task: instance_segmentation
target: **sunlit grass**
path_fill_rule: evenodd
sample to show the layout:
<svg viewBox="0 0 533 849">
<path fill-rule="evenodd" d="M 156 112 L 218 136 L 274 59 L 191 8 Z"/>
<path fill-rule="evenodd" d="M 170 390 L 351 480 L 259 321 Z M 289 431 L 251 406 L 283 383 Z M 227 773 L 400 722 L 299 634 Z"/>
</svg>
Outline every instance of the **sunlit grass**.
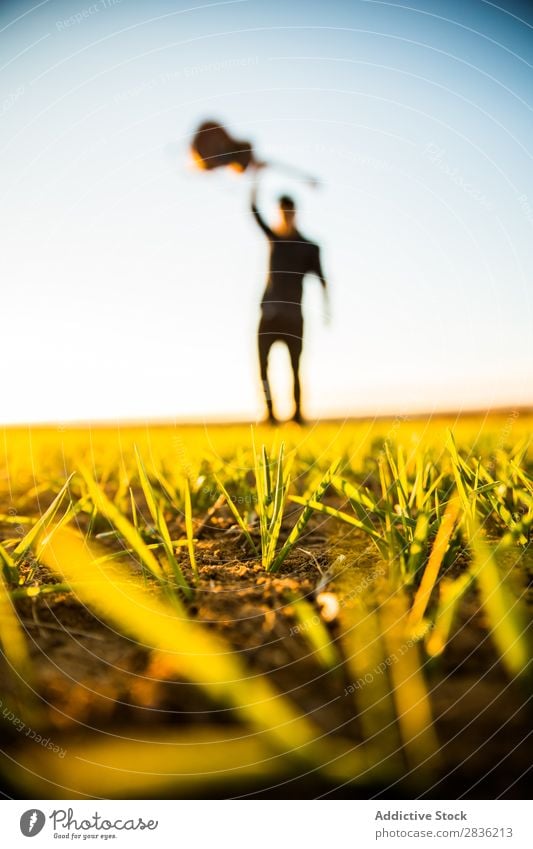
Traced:
<svg viewBox="0 0 533 849">
<path fill-rule="evenodd" d="M 433 670 L 447 652 L 467 596 L 475 594 L 493 649 L 510 681 L 526 679 L 530 669 L 529 619 L 518 579 L 533 524 L 533 482 L 529 437 L 531 420 L 516 418 L 510 440 L 505 420 L 365 423 L 283 431 L 282 438 L 258 427 L 251 439 L 247 428 L 110 430 L 35 431 L 29 447 L 25 431 L 6 431 L 0 511 L 0 641 L 6 665 L 29 681 L 36 669 L 18 605 L 43 603 L 55 595 L 66 595 L 159 660 L 168 680 L 189 682 L 215 707 L 228 709 L 240 732 L 221 725 L 218 739 L 213 728 L 167 734 L 153 730 L 145 746 L 116 740 L 98 754 L 109 773 L 85 762 L 75 779 L 76 794 L 96 794 L 101 774 L 103 795 L 141 793 L 186 786 L 186 773 L 200 789 L 207 760 L 194 756 L 193 741 L 212 740 L 212 782 L 221 784 L 234 769 L 241 779 L 280 780 L 304 770 L 331 780 L 384 781 L 401 775 L 406 763 L 413 783 L 425 784 L 438 769 L 439 739 L 433 722 L 427 661 Z M 307 661 L 316 668 L 316 681 L 324 674 L 337 680 L 361 737 L 356 743 L 343 732 L 327 734 L 266 676 L 254 671 L 215 626 L 202 625 L 195 616 L 208 580 L 203 577 L 203 531 L 230 544 L 231 556 L 264 582 L 290 579 L 281 604 L 292 608 L 292 635 L 305 643 Z M 60 783 L 68 780 L 67 762 L 47 764 L 42 753 L 18 746 L 20 762 Z M 337 536 L 343 536 L 345 553 L 367 541 L 372 552 L 357 570 L 337 555 Z M 72 744 L 73 759 L 94 757 L 99 745 L 89 739 Z M 308 576 L 314 573 L 315 593 L 294 590 L 304 558 Z M 361 578 L 377 558 L 383 569 L 367 586 Z M 318 604 L 321 594 L 332 602 L 329 613 Z M 172 739 L 181 751 L 157 747 Z M 139 775 L 129 775 L 138 752 Z M 17 779 L 23 788 L 28 774 L 21 770 Z M 35 794 L 43 784 L 32 778 Z"/>
</svg>

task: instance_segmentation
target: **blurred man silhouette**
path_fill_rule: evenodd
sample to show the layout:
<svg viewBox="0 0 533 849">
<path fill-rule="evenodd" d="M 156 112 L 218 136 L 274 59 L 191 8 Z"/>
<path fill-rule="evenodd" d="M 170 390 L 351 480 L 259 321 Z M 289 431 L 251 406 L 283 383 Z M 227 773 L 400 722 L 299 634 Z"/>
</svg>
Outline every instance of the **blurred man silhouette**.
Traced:
<svg viewBox="0 0 533 849">
<path fill-rule="evenodd" d="M 284 342 L 289 351 L 294 383 L 294 411 L 292 421 L 302 424 L 301 393 L 299 370 L 303 339 L 303 323 L 302 306 L 303 282 L 306 274 L 315 274 L 320 280 L 327 301 L 327 285 L 321 266 L 319 246 L 305 238 L 296 228 L 296 207 L 293 199 L 286 195 L 279 197 L 280 224 L 275 230 L 270 228 L 261 216 L 257 206 L 257 186 L 254 182 L 251 198 L 251 209 L 256 221 L 270 242 L 269 272 L 266 286 L 261 303 L 261 317 L 258 330 L 258 348 L 261 379 L 268 413 L 267 418 L 268 423 L 276 423 L 268 375 L 268 360 L 271 347 L 277 341 Z"/>
</svg>

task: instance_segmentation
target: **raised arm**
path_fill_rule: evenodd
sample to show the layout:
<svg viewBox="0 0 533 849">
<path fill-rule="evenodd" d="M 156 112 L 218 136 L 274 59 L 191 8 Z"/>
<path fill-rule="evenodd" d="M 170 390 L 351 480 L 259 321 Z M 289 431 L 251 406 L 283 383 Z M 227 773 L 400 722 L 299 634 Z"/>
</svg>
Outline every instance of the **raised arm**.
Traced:
<svg viewBox="0 0 533 849">
<path fill-rule="evenodd" d="M 251 211 L 257 223 L 269 240 L 273 240 L 277 237 L 275 234 L 263 219 L 259 211 L 257 204 L 257 182 L 253 181 L 251 193 Z"/>
</svg>

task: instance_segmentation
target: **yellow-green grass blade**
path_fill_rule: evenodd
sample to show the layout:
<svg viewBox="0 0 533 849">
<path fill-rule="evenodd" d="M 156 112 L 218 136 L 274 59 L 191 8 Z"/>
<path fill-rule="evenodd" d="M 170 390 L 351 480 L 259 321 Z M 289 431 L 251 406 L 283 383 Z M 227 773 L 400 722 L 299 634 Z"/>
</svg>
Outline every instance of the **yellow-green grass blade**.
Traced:
<svg viewBox="0 0 533 849">
<path fill-rule="evenodd" d="M 160 469 L 154 468 L 154 474 L 163 491 L 168 502 L 176 511 L 181 512 L 182 508 L 180 505 L 178 496 L 175 487 L 170 482 Z"/>
<path fill-rule="evenodd" d="M 159 517 L 160 513 L 159 508 L 156 502 L 156 498 L 143 462 L 137 446 L 134 448 L 139 479 L 147 505 L 153 521 L 157 528 L 159 522 Z M 163 530 L 161 535 L 163 536 L 165 532 Z"/>
<path fill-rule="evenodd" d="M 336 474 L 340 462 L 339 460 L 334 471 L 331 475 L 331 482 L 340 494 L 345 496 L 351 503 L 359 505 L 364 509 L 365 515 L 370 512 L 375 513 L 379 513 L 380 511 L 375 501 L 368 492 L 362 488 L 358 488 L 354 486 L 347 481 Z"/>
<path fill-rule="evenodd" d="M 429 531 L 429 514 L 421 512 L 418 516 L 412 541 L 409 550 L 409 556 L 407 564 L 407 577 L 414 577 L 416 574 L 424 559 L 427 543 Z"/>
<path fill-rule="evenodd" d="M 263 568 L 267 562 L 268 522 L 268 507 L 265 486 L 265 476 L 264 471 L 261 466 L 260 458 L 256 451 L 254 441 L 253 445 L 254 463 L 255 480 L 257 495 L 257 510 L 259 518 L 259 522 L 261 546 L 261 556 Z M 265 461 L 265 450 L 263 445 L 263 469 Z"/>
<path fill-rule="evenodd" d="M 65 583 L 56 583 L 54 584 L 36 584 L 32 586 L 26 586 L 15 589 L 10 592 L 11 598 L 15 600 L 20 599 L 34 599 L 58 593 L 69 593 L 75 591 L 75 587 Z"/>
<path fill-rule="evenodd" d="M 118 468 L 116 477 L 118 484 L 114 498 L 114 502 L 119 510 L 124 510 L 128 501 L 128 495 L 131 480 L 129 471 L 126 467 L 125 459 L 122 455 Z"/>
<path fill-rule="evenodd" d="M 0 641 L 2 653 L 15 674 L 26 680 L 30 670 L 30 659 L 24 633 L 3 576 L 0 571 Z"/>
<path fill-rule="evenodd" d="M 444 650 L 448 642 L 459 602 L 473 581 L 471 574 L 467 572 L 455 579 L 442 579 L 439 585 L 439 601 L 433 626 L 426 636 L 426 651 L 430 657 L 439 656 Z"/>
<path fill-rule="evenodd" d="M 191 590 L 175 556 L 172 542 L 166 521 L 162 511 L 158 503 L 140 454 L 136 445 L 135 452 L 139 477 L 147 505 L 156 528 L 162 540 L 166 556 L 172 569 L 178 585 L 189 599 L 192 595 Z M 187 537 L 187 546 L 189 546 L 189 542 Z"/>
<path fill-rule="evenodd" d="M 138 512 L 134 497 L 133 490 L 130 488 L 129 492 L 130 496 L 130 504 L 133 524 L 134 528 L 138 531 L 139 526 L 138 521 Z"/>
<path fill-rule="evenodd" d="M 446 508 L 432 548 L 431 554 L 413 603 L 408 619 L 409 634 L 416 634 L 421 624 L 442 563 L 450 542 L 460 511 L 459 498 L 451 498 Z"/>
<path fill-rule="evenodd" d="M 275 553 L 281 530 L 284 506 L 286 501 L 287 492 L 290 481 L 287 481 L 286 484 L 279 493 L 276 493 L 276 498 L 273 515 L 269 528 L 267 546 L 266 569 L 271 572 L 275 556 Z"/>
<path fill-rule="evenodd" d="M 19 571 L 17 566 L 11 555 L 8 551 L 1 543 L 0 546 L 0 561 L 3 565 L 4 573 L 8 581 L 12 584 L 17 584 L 19 580 Z"/>
<path fill-rule="evenodd" d="M 269 535 L 268 542 L 268 563 L 270 568 L 277 544 L 281 527 L 285 505 L 290 484 L 290 475 L 289 473 L 291 462 L 285 464 L 284 455 L 285 445 L 281 443 L 277 461 L 276 474 L 272 496 L 272 510 L 268 530 Z"/>
<path fill-rule="evenodd" d="M 386 507 L 389 503 L 390 499 L 390 491 L 392 486 L 392 482 L 390 477 L 388 465 L 383 457 L 380 457 L 378 461 L 378 468 L 381 490 L 381 500 L 383 503 L 384 512 L 387 513 Z"/>
<path fill-rule="evenodd" d="M 464 481 L 464 474 L 466 474 L 468 481 L 472 476 L 471 471 L 465 464 L 458 452 L 453 434 L 449 430 L 446 443 L 452 462 L 452 470 L 454 475 L 456 487 L 462 504 L 465 516 L 468 520 L 473 518 L 472 505 L 467 492 Z"/>
<path fill-rule="evenodd" d="M 529 434 L 518 441 L 510 451 L 509 457 L 514 464 L 521 466 L 526 457 L 531 444 L 531 435 Z"/>
<path fill-rule="evenodd" d="M 392 565 L 396 561 L 397 550 L 392 521 L 392 513 L 391 496 L 392 482 L 389 473 L 389 466 L 382 457 L 378 464 L 384 514 L 383 531 L 383 537 L 386 544 L 386 557 Z"/>
<path fill-rule="evenodd" d="M 414 774 L 415 781 L 423 785 L 434 776 L 439 764 L 439 747 L 433 723 L 428 691 L 424 680 L 418 642 L 410 638 L 407 623 L 408 608 L 407 600 L 402 591 L 396 591 L 379 607 L 379 616 L 389 664 L 389 673 L 400 733 L 407 762 Z"/>
<path fill-rule="evenodd" d="M 406 511 L 409 501 L 409 484 L 405 457 L 403 449 L 401 445 L 398 445 L 397 452 L 397 457 L 398 479 L 401 487 L 404 500 L 404 508 Z"/>
<path fill-rule="evenodd" d="M 419 511 L 423 509 L 424 496 L 425 492 L 424 483 L 425 461 L 424 454 L 420 451 L 415 454 L 415 476 L 409 498 L 409 507 L 411 511 L 415 505 Z"/>
<path fill-rule="evenodd" d="M 96 508 L 116 529 L 127 542 L 145 568 L 155 577 L 161 581 L 165 581 L 165 576 L 160 565 L 136 529 L 108 498 L 92 476 L 88 469 L 82 466 L 80 470 L 91 498 Z"/>
<path fill-rule="evenodd" d="M 533 525 L 533 505 L 529 507 L 528 512 L 519 521 L 515 522 L 504 536 L 501 542 L 502 548 L 513 546 L 517 541 L 521 544 L 526 544 L 530 537 L 532 525 Z"/>
<path fill-rule="evenodd" d="M 83 497 L 75 503 L 71 503 L 62 516 L 57 520 L 52 520 L 53 523 L 48 522 L 45 535 L 39 537 L 38 541 L 34 543 L 33 548 L 37 553 L 37 559 L 38 557 L 39 547 L 47 542 L 51 534 L 55 533 L 57 529 L 67 525 L 76 515 L 86 508 L 88 499 Z"/>
<path fill-rule="evenodd" d="M 108 553 L 100 557 L 96 558 L 95 563 L 103 563 L 114 560 L 119 560 L 123 558 L 136 557 L 136 553 L 133 549 L 123 548 L 120 551 Z M 173 549 L 176 548 L 188 548 L 188 542 L 186 538 L 178 540 L 173 540 L 171 541 Z M 150 551 L 155 552 L 162 548 L 166 553 L 166 550 L 163 542 L 158 543 L 146 543 L 147 547 Z"/>
<path fill-rule="evenodd" d="M 257 497 L 257 510 L 259 518 L 261 541 L 261 557 L 263 568 L 269 571 L 273 563 L 282 523 L 284 510 L 290 484 L 289 471 L 292 461 L 285 463 L 284 457 L 285 445 L 281 443 L 277 458 L 275 475 L 274 480 L 271 472 L 269 454 L 263 444 L 260 457 L 254 450 Z"/>
<path fill-rule="evenodd" d="M 276 486 L 273 508 L 272 518 L 268 529 L 267 546 L 265 562 L 265 567 L 267 571 L 271 571 L 275 556 L 275 553 L 281 529 L 283 519 L 284 509 L 290 484 L 290 477 L 283 482 L 281 482 L 279 488 Z"/>
<path fill-rule="evenodd" d="M 284 453 L 284 444 L 281 443 L 277 461 L 274 488 L 272 495 L 273 508 L 269 526 L 270 540 L 272 537 L 273 531 L 278 523 L 280 514 L 282 514 L 283 505 L 284 483 L 283 467 Z"/>
<path fill-rule="evenodd" d="M 428 488 L 427 491 L 423 491 L 420 498 L 420 502 L 418 506 L 420 510 L 429 508 L 425 507 L 430 503 L 431 498 L 433 497 L 435 501 L 438 501 L 438 489 L 445 477 L 445 473 L 440 473 Z"/>
<path fill-rule="evenodd" d="M 341 660 L 335 644 L 332 639 L 324 623 L 311 603 L 302 597 L 298 597 L 290 593 L 289 598 L 296 617 L 298 632 L 309 644 L 319 665 L 328 670 L 332 670 L 340 667 Z"/>
<path fill-rule="evenodd" d="M 197 582 L 198 578 L 198 570 L 196 560 L 194 543 L 195 544 L 193 528 L 191 497 L 189 480 L 185 478 L 185 520 L 187 544 L 191 568 Z"/>
<path fill-rule="evenodd" d="M 194 725 L 184 730 L 143 728 L 141 741 L 137 729 L 123 729 L 119 738 L 95 733 L 75 740 L 55 733 L 54 740 L 63 754 L 59 757 L 51 757 L 50 752 L 35 744 L 19 745 L 8 751 L 11 757 L 10 778 L 13 783 L 37 798 L 64 798 L 66 793 L 70 799 L 91 797 L 111 799 L 157 797 L 178 798 L 191 796 L 201 798 L 211 789 L 223 794 L 233 786 L 245 786 L 259 780 L 270 784 L 298 775 L 302 766 L 270 747 L 264 736 L 250 728 Z"/>
<path fill-rule="evenodd" d="M 229 493 L 218 477 L 214 475 L 215 481 L 219 489 L 223 494 L 227 504 L 238 525 L 256 557 L 258 553 L 254 542 L 249 532 L 246 524 L 243 518 L 240 514 Z"/>
<path fill-rule="evenodd" d="M 533 481 L 530 480 L 523 469 L 518 466 L 515 462 L 511 461 L 510 466 L 513 473 L 521 482 L 526 488 L 531 495 L 533 495 Z"/>
<path fill-rule="evenodd" d="M 339 458 L 331 465 L 322 478 L 309 499 L 304 509 L 291 531 L 286 541 L 277 555 L 271 564 L 270 571 L 274 572 L 278 571 L 287 556 L 301 536 L 311 517 L 314 511 L 311 503 L 316 504 L 321 502 L 333 477 L 341 462 Z"/>
<path fill-rule="evenodd" d="M 336 518 L 361 530 L 367 534 L 377 543 L 380 550 L 387 547 L 385 539 L 373 528 L 351 515 L 325 504 L 311 500 L 298 496 L 290 496 L 289 500 L 304 507 L 308 506 L 313 510 Z"/>
<path fill-rule="evenodd" d="M 446 445 L 449 453 L 452 458 L 464 475 L 467 482 L 471 485 L 474 477 L 474 471 L 463 458 L 459 452 L 453 431 L 448 430 Z"/>
<path fill-rule="evenodd" d="M 401 516 L 405 514 L 408 499 L 407 494 L 407 482 L 405 479 L 405 490 L 404 487 L 404 480 L 405 474 L 403 475 L 393 456 L 388 441 L 385 444 L 385 452 L 390 469 L 392 473 L 392 477 L 401 513 Z M 400 449 L 398 449 L 399 453 L 398 456 L 401 463 L 400 457 L 404 458 L 400 453 Z"/>
<path fill-rule="evenodd" d="M 512 514 L 498 494 L 499 482 L 495 480 L 487 469 L 479 462 L 478 469 L 480 477 L 489 483 L 477 488 L 473 496 L 473 506 L 472 510 L 473 516 L 477 516 L 476 505 L 479 494 L 486 494 L 486 500 L 492 509 L 509 529 L 512 529 L 516 524 Z M 519 540 L 522 544 L 526 544 L 527 540 L 525 537 Z"/>
<path fill-rule="evenodd" d="M 364 603 L 359 593 L 354 593 L 353 586 L 360 578 L 353 576 L 349 582 L 345 576 L 343 585 L 339 592 L 340 610 L 340 641 L 345 659 L 347 681 L 343 696 L 352 700 L 362 729 L 364 740 L 374 754 L 375 760 L 389 767 L 402 767 L 401 746 L 396 717 L 395 707 L 390 685 L 388 668 L 390 663 L 380 629 L 379 617 L 375 609 Z"/>
<path fill-rule="evenodd" d="M 0 514 L 0 522 L 3 524 L 28 525 L 34 525 L 35 519 L 28 516 L 21 516 L 17 514 L 13 515 L 7 514 Z"/>
<path fill-rule="evenodd" d="M 262 466 L 265 498 L 267 504 L 271 503 L 272 497 L 271 477 L 270 468 L 270 459 L 266 448 L 263 444 L 262 449 Z"/>
<path fill-rule="evenodd" d="M 120 737 L 95 733 L 76 739 L 55 733 L 54 739 L 63 755 L 51 758 L 49 751 L 33 744 L 19 745 L 9 749 L 10 763 L 9 772 L 10 782 L 35 798 L 64 799 L 66 792 L 71 799 L 102 798 L 161 798 L 204 797 L 210 790 L 227 795 L 228 790 L 253 787 L 256 781 L 271 786 L 301 775 L 302 765 L 295 759 L 276 750 L 264 736 L 251 727 L 211 726 L 191 726 L 184 730 L 144 728 L 140 741 L 137 728 L 123 729 Z M 381 766 L 372 766 L 363 748 L 344 752 L 332 745 L 328 748 L 329 762 L 325 761 L 320 771 L 335 781 L 367 784 L 370 778 L 384 780 L 396 777 Z"/>
<path fill-rule="evenodd" d="M 44 534 L 48 527 L 53 521 L 66 495 L 71 480 L 74 475 L 70 475 L 48 508 L 24 536 L 14 550 L 13 554 L 16 561 L 23 557 L 26 552 L 37 543 L 40 537 Z"/>
<path fill-rule="evenodd" d="M 469 542 L 473 557 L 471 572 L 480 592 L 482 604 L 490 624 L 490 633 L 503 663 L 511 677 L 524 676 L 530 672 L 532 644 L 527 617 L 521 600 L 514 594 L 509 585 L 508 580 L 497 562 L 495 550 L 482 536 L 478 527 L 475 524 Z"/>
</svg>

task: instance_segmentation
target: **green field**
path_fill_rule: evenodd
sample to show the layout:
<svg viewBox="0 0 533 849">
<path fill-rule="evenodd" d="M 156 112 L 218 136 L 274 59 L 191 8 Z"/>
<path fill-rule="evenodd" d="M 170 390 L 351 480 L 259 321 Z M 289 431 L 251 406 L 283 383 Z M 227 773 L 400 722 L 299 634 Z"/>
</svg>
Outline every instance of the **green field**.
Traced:
<svg viewBox="0 0 533 849">
<path fill-rule="evenodd" d="M 0 447 L 0 599 L 2 780 L 5 792 L 22 798 L 268 796 L 282 797 L 416 795 L 438 798 L 520 796 L 526 779 L 530 660 L 528 586 L 533 499 L 532 416 L 520 410 L 495 415 L 326 423 L 306 427 L 176 426 L 5 429 Z"/>
</svg>

